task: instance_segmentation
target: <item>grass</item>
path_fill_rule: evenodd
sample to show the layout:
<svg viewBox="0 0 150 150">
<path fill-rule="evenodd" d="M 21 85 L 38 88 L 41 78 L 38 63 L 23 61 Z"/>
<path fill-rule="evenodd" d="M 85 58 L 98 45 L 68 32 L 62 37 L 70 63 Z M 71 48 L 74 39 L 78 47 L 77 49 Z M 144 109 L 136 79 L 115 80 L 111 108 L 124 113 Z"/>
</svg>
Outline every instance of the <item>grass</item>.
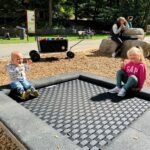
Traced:
<svg viewBox="0 0 150 150">
<path fill-rule="evenodd" d="M 28 41 L 27 39 L 21 40 L 19 39 L 21 38 L 12 38 L 9 40 L 0 39 L 0 44 L 13 44 L 17 43 L 15 44 L 20 43 L 31 43 L 35 42 L 35 37 L 31 36 L 33 37 L 29 37 Z M 107 35 L 94 35 L 92 38 L 92 40 L 101 39 L 105 39 L 109 36 Z M 79 37 L 77 36 L 71 35 L 73 36 L 68 36 L 64 38 L 66 38 L 70 41 L 80 40 L 79 39 Z M 53 38 L 57 38 L 58 37 L 53 35 L 51 36 L 45 36 L 41 38 L 51 38 L 49 37 Z"/>
</svg>

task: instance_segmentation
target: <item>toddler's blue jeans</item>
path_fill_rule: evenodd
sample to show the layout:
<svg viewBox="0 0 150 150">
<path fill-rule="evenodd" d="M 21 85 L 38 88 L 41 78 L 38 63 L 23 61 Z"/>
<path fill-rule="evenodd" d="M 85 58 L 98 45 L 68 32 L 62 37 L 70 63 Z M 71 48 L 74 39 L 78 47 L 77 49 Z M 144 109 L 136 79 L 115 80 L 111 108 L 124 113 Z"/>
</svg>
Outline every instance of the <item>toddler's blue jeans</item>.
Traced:
<svg viewBox="0 0 150 150">
<path fill-rule="evenodd" d="M 28 80 L 25 80 L 21 81 L 15 81 L 10 84 L 10 86 L 12 90 L 16 90 L 17 92 L 21 94 L 22 93 L 26 90 L 34 88 Z"/>
</svg>

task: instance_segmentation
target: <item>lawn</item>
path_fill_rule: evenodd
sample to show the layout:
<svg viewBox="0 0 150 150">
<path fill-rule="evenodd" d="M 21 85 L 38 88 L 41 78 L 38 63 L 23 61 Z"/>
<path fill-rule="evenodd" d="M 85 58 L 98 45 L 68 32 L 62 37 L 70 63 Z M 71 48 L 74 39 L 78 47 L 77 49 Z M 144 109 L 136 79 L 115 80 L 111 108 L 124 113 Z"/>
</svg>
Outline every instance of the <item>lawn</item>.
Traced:
<svg viewBox="0 0 150 150">
<path fill-rule="evenodd" d="M 4 44 L 19 43 L 31 43 L 35 42 L 35 37 L 31 36 L 33 37 L 30 36 L 28 39 L 27 41 L 27 39 L 23 40 L 20 40 L 20 38 L 11 38 L 11 40 L 8 40 L 0 39 L 0 44 Z M 92 37 L 93 40 L 98 39 L 104 39 L 108 37 L 108 35 L 97 35 L 99 34 L 95 35 Z M 63 38 L 67 38 L 70 42 L 71 41 L 79 40 L 79 37 L 77 36 L 68 36 Z M 51 36 L 44 36 L 41 38 L 56 38 L 58 37 L 53 35 Z"/>
</svg>

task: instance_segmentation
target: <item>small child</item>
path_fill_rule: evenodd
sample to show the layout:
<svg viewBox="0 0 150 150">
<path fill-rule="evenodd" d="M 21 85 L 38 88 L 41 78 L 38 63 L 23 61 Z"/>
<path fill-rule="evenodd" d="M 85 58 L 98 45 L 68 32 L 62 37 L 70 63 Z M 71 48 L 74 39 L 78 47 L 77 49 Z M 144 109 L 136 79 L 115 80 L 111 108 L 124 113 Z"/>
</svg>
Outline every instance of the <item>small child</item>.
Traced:
<svg viewBox="0 0 150 150">
<path fill-rule="evenodd" d="M 116 82 L 116 87 L 110 90 L 109 92 L 112 93 L 118 93 L 118 96 L 123 97 L 126 95 L 126 91 L 131 90 L 131 89 L 136 91 L 140 91 L 142 88 L 146 79 L 146 67 L 145 63 L 142 49 L 137 47 L 132 47 L 127 53 L 127 55 L 129 60 L 125 63 L 124 61 L 121 65 L 121 69 L 117 71 L 116 76 L 117 84 Z M 122 86 L 122 81 L 125 84 L 123 85 Z"/>
<path fill-rule="evenodd" d="M 133 28 L 132 24 L 133 18 L 133 16 L 128 16 L 128 18 L 127 19 L 129 28 Z"/>
<path fill-rule="evenodd" d="M 27 60 L 27 62 L 25 65 L 23 62 L 23 55 L 19 52 L 15 51 L 11 53 L 11 63 L 9 64 L 7 64 L 6 69 L 9 74 L 11 82 L 10 85 L 10 87 L 12 91 L 16 91 L 17 92 L 19 97 L 23 100 L 27 100 L 28 99 L 30 95 L 36 97 L 39 95 L 38 91 L 36 90 L 26 78 L 25 72 L 29 70 L 29 65 L 31 64 L 31 60 Z"/>
</svg>

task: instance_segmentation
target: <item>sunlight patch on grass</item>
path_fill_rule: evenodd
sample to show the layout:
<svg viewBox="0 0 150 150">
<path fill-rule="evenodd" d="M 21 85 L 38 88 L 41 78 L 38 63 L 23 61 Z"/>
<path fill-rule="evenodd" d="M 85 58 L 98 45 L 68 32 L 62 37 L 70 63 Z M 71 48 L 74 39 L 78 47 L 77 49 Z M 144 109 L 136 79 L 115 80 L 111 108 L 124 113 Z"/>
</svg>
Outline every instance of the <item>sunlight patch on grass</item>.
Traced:
<svg viewBox="0 0 150 150">
<path fill-rule="evenodd" d="M 21 38 L 11 38 L 10 40 L 0 39 L 0 44 L 15 44 L 19 43 L 17 44 L 22 43 L 33 43 L 37 40 L 34 39 L 36 38 L 32 36 L 33 37 L 29 37 L 28 41 L 27 39 L 21 40 L 19 39 Z M 100 39 L 104 39 L 108 38 L 108 35 L 95 35 L 91 38 L 88 38 L 92 40 Z M 70 41 L 74 41 L 79 40 L 79 36 L 72 36 L 74 35 L 70 36 L 63 37 L 63 36 L 61 37 L 68 39 Z M 42 36 L 44 37 L 40 37 L 43 38 L 59 38 L 56 36 Z"/>
</svg>

